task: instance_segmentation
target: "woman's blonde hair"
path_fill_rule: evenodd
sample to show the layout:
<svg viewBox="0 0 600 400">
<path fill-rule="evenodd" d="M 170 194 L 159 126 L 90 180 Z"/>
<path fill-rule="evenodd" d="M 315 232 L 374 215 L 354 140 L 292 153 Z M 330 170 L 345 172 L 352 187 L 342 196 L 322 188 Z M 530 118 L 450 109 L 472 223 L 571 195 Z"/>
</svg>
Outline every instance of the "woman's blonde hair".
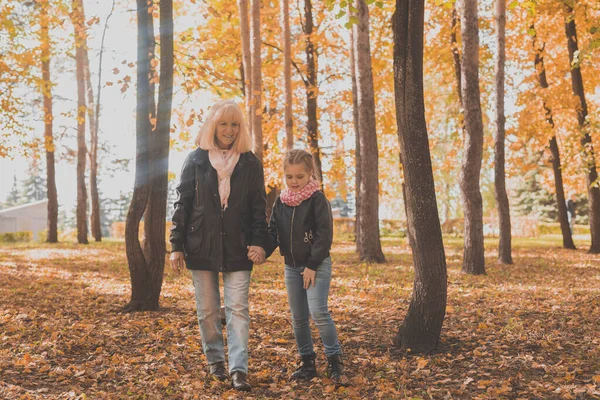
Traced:
<svg viewBox="0 0 600 400">
<path fill-rule="evenodd" d="M 294 149 L 289 151 L 285 154 L 283 164 L 284 168 L 291 164 L 295 165 L 298 164 L 304 164 L 306 171 L 310 173 L 312 178 L 320 182 L 320 176 L 319 178 L 314 158 L 311 153 L 301 149 Z"/>
<path fill-rule="evenodd" d="M 215 138 L 217 125 L 222 119 L 230 119 L 239 124 L 239 130 L 238 135 L 232 147 L 233 150 L 239 153 L 243 153 L 252 150 L 252 141 L 250 137 L 242 110 L 234 100 L 220 100 L 213 105 L 208 112 L 206 118 L 195 139 L 195 144 L 202 149 L 209 150 L 218 148 Z"/>
</svg>

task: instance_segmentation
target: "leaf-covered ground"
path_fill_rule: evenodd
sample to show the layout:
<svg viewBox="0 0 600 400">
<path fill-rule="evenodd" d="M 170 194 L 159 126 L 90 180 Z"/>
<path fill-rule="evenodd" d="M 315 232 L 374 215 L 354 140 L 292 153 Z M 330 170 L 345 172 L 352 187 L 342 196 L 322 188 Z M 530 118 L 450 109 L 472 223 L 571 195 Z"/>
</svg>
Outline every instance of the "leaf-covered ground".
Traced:
<svg viewBox="0 0 600 400">
<path fill-rule="evenodd" d="M 230 390 L 229 384 L 208 379 L 195 314 L 192 287 L 187 274 L 177 278 L 168 270 L 163 288 L 162 311 L 127 314 L 118 311 L 128 300 L 129 284 L 123 243 L 107 243 L 78 246 L 73 244 L 0 246 L 0 398 L 177 398 L 314 398 L 531 399 L 600 399 L 600 256 L 588 255 L 584 250 L 562 251 L 556 238 L 516 241 L 513 266 L 497 265 L 494 242 L 487 243 L 487 276 L 467 276 L 460 272 L 462 245 L 459 240 L 445 239 L 449 279 L 448 306 L 439 353 L 427 356 L 403 353 L 391 346 L 391 341 L 406 312 L 412 288 L 413 273 L 409 248 L 403 240 L 384 239 L 387 265 L 366 265 L 358 262 L 352 242 L 337 241 L 333 252 L 334 272 L 330 305 L 345 354 L 351 386 L 338 389 L 323 377 L 303 384 L 292 383 L 287 379 L 297 363 L 279 256 L 254 271 L 251 285 L 250 380 L 255 389 L 247 396 Z M 324 375 L 325 360 L 318 340 L 318 369 Z"/>
</svg>

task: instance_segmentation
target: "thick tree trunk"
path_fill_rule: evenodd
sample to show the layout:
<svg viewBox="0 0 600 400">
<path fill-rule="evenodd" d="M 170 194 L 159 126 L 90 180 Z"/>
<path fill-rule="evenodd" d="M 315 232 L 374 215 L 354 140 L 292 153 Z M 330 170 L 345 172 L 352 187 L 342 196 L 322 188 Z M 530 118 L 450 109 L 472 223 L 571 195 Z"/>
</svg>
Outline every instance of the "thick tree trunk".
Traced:
<svg viewBox="0 0 600 400">
<path fill-rule="evenodd" d="M 131 202 L 126 220 L 125 233 L 126 251 L 131 280 L 132 290 L 130 302 L 124 307 L 124 311 L 153 310 L 158 309 L 158 302 L 153 302 L 149 300 L 147 283 L 149 279 L 146 259 L 141 245 L 138 238 L 139 232 L 139 223 L 145 211 L 150 191 L 149 168 L 149 140 L 152 130 L 150 115 L 154 114 L 153 106 L 153 94 L 150 83 L 151 63 L 154 52 L 154 44 L 152 16 L 148 11 L 148 0 L 137 0 L 137 22 L 138 34 L 137 67 L 137 80 L 136 137 L 136 168 L 134 188 Z M 164 231 L 159 233 L 164 236 Z"/>
<path fill-rule="evenodd" d="M 485 274 L 484 246 L 483 233 L 483 211 L 482 198 L 479 184 L 483 150 L 483 128 L 478 74 L 479 62 L 479 42 L 477 8 L 477 0 L 463 0 L 461 11 L 462 61 L 462 93 L 466 132 L 460 182 L 461 193 L 464 207 L 464 246 L 463 271 L 470 274 Z"/>
<path fill-rule="evenodd" d="M 85 89 L 85 76 L 84 69 L 85 61 L 84 57 L 85 35 L 85 30 L 83 12 L 81 0 L 73 0 L 71 17 L 74 28 L 77 90 L 77 143 L 78 147 L 77 156 L 77 209 L 76 214 L 77 236 L 78 243 L 83 244 L 88 244 L 87 211 L 87 191 L 85 179 L 87 151 L 85 139 L 86 108 Z"/>
<path fill-rule="evenodd" d="M 318 176 L 322 178 L 322 169 L 319 142 L 317 111 L 318 88 L 317 77 L 318 73 L 316 63 L 317 54 L 315 50 L 312 36 L 314 28 L 312 10 L 312 5 L 311 0 L 305 0 L 305 28 L 306 44 L 307 80 L 305 83 L 306 87 L 307 107 L 307 121 L 308 143 L 316 165 Z"/>
<path fill-rule="evenodd" d="M 589 216 L 591 239 L 590 253 L 600 253 L 600 189 L 596 184 L 598 177 L 592 140 L 589 131 L 589 123 L 586 121 L 588 113 L 582 76 L 579 62 L 574 63 L 575 54 L 579 52 L 577 40 L 577 30 L 572 8 L 565 4 L 567 15 L 565 25 L 565 29 L 568 42 L 569 59 L 573 93 L 579 100 L 579 105 L 577 109 L 578 122 L 581 133 L 582 156 L 586 173 L 586 182 L 588 190 Z"/>
<path fill-rule="evenodd" d="M 158 107 L 156 115 L 156 128 L 151 131 L 149 143 L 149 183 L 150 187 L 148 203 L 146 208 L 144 228 L 145 233 L 144 250 L 147 271 L 146 302 L 154 308 L 158 308 L 163 278 L 166 249 L 165 239 L 166 219 L 166 210 L 168 191 L 168 168 L 171 116 L 171 109 L 173 90 L 173 27 L 172 0 L 160 0 L 160 73 Z M 151 89 L 152 98 L 155 92 Z"/>
<path fill-rule="evenodd" d="M 361 176 L 361 165 L 360 142 L 359 119 L 357 92 L 356 67 L 356 63 L 354 51 L 354 45 L 355 41 L 354 36 L 354 29 L 350 29 L 350 61 L 352 88 L 353 116 L 353 120 L 355 136 L 355 228 L 355 233 L 356 251 L 359 252 L 360 222 L 360 209 L 359 205 L 361 204 L 360 194 Z M 353 6 L 352 2 L 349 2 L 350 15 L 356 14 L 352 10 Z"/>
<path fill-rule="evenodd" d="M 248 20 L 249 9 L 248 8 L 248 0 L 238 0 L 238 8 L 240 16 L 240 30 L 242 49 L 242 60 L 243 72 L 245 103 L 248 116 L 248 119 L 247 123 L 250 134 L 252 134 L 252 129 L 254 116 L 252 113 L 252 102 L 253 98 L 252 91 L 252 63 L 250 45 L 250 30 Z"/>
<path fill-rule="evenodd" d="M 291 76 L 291 38 L 289 16 L 289 0 L 281 0 L 281 24 L 283 40 L 283 53 L 284 63 L 283 67 L 284 73 L 284 95 L 285 101 L 284 116 L 286 135 L 286 150 L 288 151 L 293 149 L 294 142 L 293 127 L 292 93 Z"/>
<path fill-rule="evenodd" d="M 55 175 L 55 165 L 53 131 L 53 113 L 52 86 L 50 74 L 50 56 L 51 58 L 49 30 L 48 0 L 40 1 L 40 31 L 41 53 L 42 85 L 42 89 L 44 112 L 44 136 L 46 155 L 46 178 L 48 203 L 47 208 L 48 215 L 47 226 L 48 231 L 46 241 L 50 243 L 58 243 L 58 238 L 57 231 L 58 209 L 57 193 Z"/>
<path fill-rule="evenodd" d="M 254 146 L 254 153 L 262 163 L 263 157 L 262 119 L 262 85 L 261 62 L 261 46 L 260 23 L 260 0 L 251 0 L 251 21 L 250 26 L 252 39 L 250 45 L 252 64 L 252 130 Z"/>
<path fill-rule="evenodd" d="M 569 249 L 575 249 L 571 231 L 568 219 L 564 189 L 562 175 L 562 170 L 559 147 L 554 131 L 554 126 L 552 110 L 546 103 L 544 99 L 543 104 L 546 114 L 546 119 L 552 130 L 553 134 L 549 142 L 549 146 L 552 156 L 552 164 L 554 176 L 556 194 L 556 198 L 558 210 L 558 215 L 563 241 L 563 247 Z M 544 44 L 540 48 L 536 44 L 536 37 L 534 33 L 533 40 L 533 45 L 535 53 L 535 68 L 539 85 L 543 89 L 547 89 L 549 85 L 547 81 L 543 56 Z M 531 31 L 535 32 L 535 28 L 532 23 Z"/>
<path fill-rule="evenodd" d="M 506 4 L 505 0 L 496 0 L 496 7 L 497 48 L 496 63 L 495 81 L 496 93 L 496 124 L 494 168 L 495 180 L 495 195 L 497 206 L 499 221 L 499 237 L 498 260 L 504 264 L 512 264 L 511 225 L 509 202 L 506 189 L 505 164 L 505 122 L 504 95 L 505 82 L 505 46 Z"/>
<path fill-rule="evenodd" d="M 358 12 L 358 23 L 353 25 L 354 48 L 356 75 L 358 114 L 360 161 L 360 169 L 361 173 L 359 190 L 360 202 L 357 206 L 360 210 L 360 229 L 361 234 L 358 238 L 357 247 L 362 261 L 371 262 L 386 262 L 381 247 L 379 229 L 379 197 L 378 153 L 373 82 L 370 50 L 369 31 L 369 18 L 368 7 L 365 0 L 357 0 L 356 5 Z"/>
<path fill-rule="evenodd" d="M 400 148 L 403 160 L 406 188 L 405 196 L 407 204 L 408 222 L 414 235 L 412 246 L 413 259 L 415 267 L 414 287 L 408 312 L 394 340 L 396 346 L 416 352 L 429 352 L 437 348 L 445 315 L 447 292 L 447 277 L 445 257 L 440 224 L 437 207 L 424 108 L 423 87 L 423 52 L 424 0 L 397 0 L 392 22 L 394 41 L 394 74 L 396 115 Z"/>
</svg>

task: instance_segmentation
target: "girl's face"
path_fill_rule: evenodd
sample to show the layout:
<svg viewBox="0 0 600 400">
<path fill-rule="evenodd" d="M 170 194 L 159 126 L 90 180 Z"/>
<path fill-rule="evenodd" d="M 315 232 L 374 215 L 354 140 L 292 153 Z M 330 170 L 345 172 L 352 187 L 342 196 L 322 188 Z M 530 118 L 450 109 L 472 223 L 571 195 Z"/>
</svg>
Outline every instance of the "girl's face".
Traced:
<svg viewBox="0 0 600 400">
<path fill-rule="evenodd" d="M 289 164 L 285 166 L 284 170 L 286 183 L 288 188 L 293 192 L 297 192 L 301 190 L 306 186 L 310 179 L 311 175 L 304 164 L 303 162 L 298 164 Z"/>
<path fill-rule="evenodd" d="M 237 138 L 240 128 L 238 123 L 234 121 L 231 117 L 222 117 L 217 124 L 216 128 L 215 141 L 218 147 L 223 150 L 230 149 Z"/>
</svg>

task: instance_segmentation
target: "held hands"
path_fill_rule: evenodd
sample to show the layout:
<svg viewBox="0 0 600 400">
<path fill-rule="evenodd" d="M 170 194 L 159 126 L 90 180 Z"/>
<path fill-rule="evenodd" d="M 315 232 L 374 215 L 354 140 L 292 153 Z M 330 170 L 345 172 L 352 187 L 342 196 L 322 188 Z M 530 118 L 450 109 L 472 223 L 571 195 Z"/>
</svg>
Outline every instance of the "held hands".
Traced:
<svg viewBox="0 0 600 400">
<path fill-rule="evenodd" d="M 172 269 L 175 273 L 179 275 L 180 274 L 184 264 L 184 256 L 183 252 L 172 252 L 170 256 L 170 262 Z"/>
<path fill-rule="evenodd" d="M 247 246 L 248 252 L 248 259 L 252 261 L 256 264 L 259 265 L 265 262 L 266 255 L 265 251 L 262 247 L 258 246 Z"/>
<path fill-rule="evenodd" d="M 309 288 L 312 283 L 313 288 L 315 285 L 315 281 L 316 271 L 312 270 L 308 268 L 304 268 L 303 272 L 300 274 L 303 276 L 304 284 L 304 288 L 305 290 Z"/>
</svg>

